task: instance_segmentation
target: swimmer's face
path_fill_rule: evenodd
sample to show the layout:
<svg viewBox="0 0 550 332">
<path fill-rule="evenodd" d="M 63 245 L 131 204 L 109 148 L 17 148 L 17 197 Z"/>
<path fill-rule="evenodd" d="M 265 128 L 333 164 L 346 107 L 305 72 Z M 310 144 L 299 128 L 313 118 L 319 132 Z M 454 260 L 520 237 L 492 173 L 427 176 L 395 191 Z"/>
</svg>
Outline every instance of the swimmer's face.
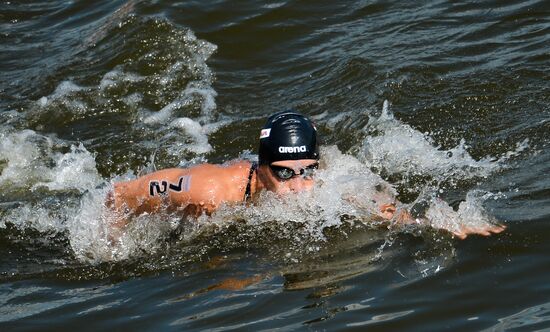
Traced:
<svg viewBox="0 0 550 332">
<path fill-rule="evenodd" d="M 300 160 L 290 160 L 273 162 L 269 165 L 261 165 L 261 181 L 268 190 L 281 194 L 293 192 L 299 192 L 312 189 L 314 182 L 314 174 L 319 162 L 314 159 L 302 159 Z"/>
</svg>

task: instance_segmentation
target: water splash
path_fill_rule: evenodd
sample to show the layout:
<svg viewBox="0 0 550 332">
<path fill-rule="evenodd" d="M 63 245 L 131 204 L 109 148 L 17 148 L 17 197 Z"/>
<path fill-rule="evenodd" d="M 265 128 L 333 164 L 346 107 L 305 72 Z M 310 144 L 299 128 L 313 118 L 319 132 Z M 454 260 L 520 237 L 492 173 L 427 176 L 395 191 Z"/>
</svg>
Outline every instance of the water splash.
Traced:
<svg viewBox="0 0 550 332">
<path fill-rule="evenodd" d="M 78 207 L 79 195 L 103 182 L 97 171 L 94 156 L 86 150 L 82 144 L 68 146 L 53 136 L 45 136 L 30 130 L 17 131 L 4 127 L 1 136 L 0 151 L 3 164 L 1 168 L 0 187 L 3 193 L 3 201 L 1 207 L 0 227 L 6 227 L 6 222 L 20 229 L 33 229 L 41 232 L 55 234 L 63 233 L 67 229 L 66 220 L 75 215 Z"/>
<path fill-rule="evenodd" d="M 88 152 L 82 144 L 70 145 L 70 152 L 64 153 L 57 151 L 67 145 L 52 137 L 45 136 L 30 130 L 25 130 L 10 133 L 8 129 L 4 128 L 7 132 L 0 133 L 0 154 L 4 163 L 0 177 L 0 185 L 6 193 L 15 188 L 27 188 L 32 191 L 44 186 L 51 190 L 64 190 L 75 189 L 81 192 L 102 182 L 102 180 L 97 171 L 94 156 Z"/>
<path fill-rule="evenodd" d="M 262 239 L 264 233 L 270 234 L 272 240 L 287 241 L 294 252 L 304 253 L 319 250 L 326 239 L 327 230 L 357 223 L 376 228 L 388 225 L 380 222 L 379 210 L 381 205 L 396 202 L 397 190 L 371 169 L 373 162 L 380 160 L 343 154 L 336 146 L 321 147 L 321 164 L 313 190 L 283 197 L 264 191 L 253 205 L 236 204 L 223 206 L 211 216 L 202 215 L 196 219 L 168 213 L 144 214 L 133 218 L 128 227 L 119 230 L 113 226 L 126 216 L 118 216 L 106 206 L 106 196 L 112 189 L 112 182 L 136 178 L 132 173 L 110 179 L 102 179 L 98 174 L 93 154 L 89 153 L 82 144 L 69 146 L 52 137 L 48 137 L 29 130 L 19 132 L 3 133 L 0 150 L 5 157 L 0 184 L 4 187 L 14 184 L 38 193 L 33 199 L 23 195 L 20 203 L 3 207 L 2 226 L 9 222 L 19 227 L 66 234 L 73 252 L 78 259 L 88 262 L 118 261 L 166 251 L 170 244 L 166 240 L 176 232 L 182 244 L 196 241 L 209 243 L 216 237 L 223 237 L 232 225 L 246 224 L 245 231 L 233 239 L 223 240 L 227 248 Z M 436 160 L 424 163 L 419 157 L 413 168 L 434 176 L 455 174 L 451 161 L 458 163 L 458 169 L 466 176 L 477 176 L 498 167 L 498 161 L 477 162 L 466 153 L 460 157 L 451 157 L 441 154 L 437 147 L 430 144 L 429 138 L 390 116 L 386 107 L 381 117 L 374 122 L 381 133 L 378 137 L 387 143 L 396 138 L 408 137 L 409 149 L 392 149 L 396 157 L 384 161 L 387 168 L 397 171 L 408 172 L 403 166 L 411 151 L 418 150 Z M 435 195 L 420 192 L 418 199 L 427 202 L 426 217 L 432 227 L 452 231 L 464 226 L 481 227 L 495 221 L 483 208 L 483 201 L 494 196 L 471 189 L 456 211 Z M 79 192 L 66 204 L 62 204 L 65 195 L 73 191 Z M 384 151 L 383 146 L 369 145 L 377 147 L 370 150 L 375 155 Z M 374 138 L 366 137 L 367 144 L 372 144 Z M 412 204 L 399 207 L 404 209 L 409 208 Z M 253 156 L 243 151 L 243 156 Z M 214 126 L 212 122 L 204 126 Z"/>
<path fill-rule="evenodd" d="M 389 102 L 385 100 L 382 111 L 379 117 L 371 116 L 368 129 L 370 134 L 363 142 L 361 157 L 371 167 L 382 169 L 390 174 L 400 174 L 408 177 L 419 176 L 427 176 L 435 179 L 439 182 L 451 179 L 452 180 L 479 178 L 486 178 L 491 174 L 506 167 L 506 161 L 528 148 L 528 140 L 518 143 L 515 150 L 507 153 L 498 158 L 489 156 L 476 160 L 469 154 L 467 144 L 463 138 L 455 148 L 445 150 L 441 149 L 428 134 L 422 133 L 408 125 L 396 119 L 389 109 Z"/>
<path fill-rule="evenodd" d="M 425 214 L 430 223 L 430 225 L 436 229 L 444 229 L 453 232 L 458 232 L 463 228 L 480 229 L 494 224 L 498 221 L 486 211 L 482 204 L 489 198 L 497 198 L 498 195 L 477 190 L 473 190 L 468 192 L 464 201 L 460 203 L 457 211 L 453 210 L 446 202 L 438 198 L 433 198 L 430 203 L 429 207 Z"/>
<path fill-rule="evenodd" d="M 127 43 L 134 44 L 134 52 L 123 55 L 124 61 L 105 73 L 96 85 L 87 85 L 71 80 L 63 80 L 50 95 L 41 97 L 30 110 L 28 118 L 37 123 L 39 128 L 52 121 L 69 122 L 92 115 L 114 113 L 119 113 L 121 117 L 128 116 L 131 123 L 131 130 L 139 132 L 141 137 L 145 136 L 155 143 L 147 146 L 157 146 L 167 142 L 166 152 L 176 157 L 187 153 L 204 154 L 213 151 L 208 141 L 208 136 L 231 121 L 227 119 L 218 119 L 215 99 L 218 93 L 212 88 L 214 77 L 206 62 L 216 50 L 216 45 L 197 38 L 191 30 L 177 28 L 168 21 L 161 19 L 151 19 L 141 22 L 135 17 L 128 17 L 118 26 L 114 27 L 109 37 L 115 39 L 118 34 L 123 35 Z M 96 43 L 110 42 L 100 40 Z"/>
<path fill-rule="evenodd" d="M 381 169 L 390 175 L 399 174 L 402 179 L 400 184 L 415 192 L 417 196 L 415 200 L 406 206 L 410 208 L 420 203 L 426 206 L 423 217 L 427 218 L 430 225 L 437 229 L 444 229 L 450 231 L 458 231 L 462 228 L 482 229 L 493 224 L 497 221 L 487 213 L 483 206 L 483 202 L 491 198 L 500 198 L 501 194 L 488 193 L 478 189 L 470 189 L 466 190 L 464 201 L 460 203 L 457 212 L 440 197 L 444 190 L 444 181 L 456 189 L 458 182 L 467 179 L 486 178 L 492 174 L 508 167 L 507 161 L 528 148 L 528 140 L 520 141 L 514 150 L 505 153 L 499 157 L 487 156 L 478 160 L 474 159 L 467 151 L 468 146 L 463 138 L 455 148 L 444 150 L 435 144 L 431 137 L 426 133 L 422 133 L 408 125 L 396 119 L 389 109 L 389 102 L 385 100 L 381 114 L 377 117 L 371 115 L 368 130 L 371 135 L 365 138 L 360 159 L 374 169 Z M 427 183 L 419 185 L 410 180 L 419 176 L 433 179 Z"/>
<path fill-rule="evenodd" d="M 125 216 L 117 215 L 106 206 L 106 196 L 112 189 L 113 182 L 136 178 L 131 173 L 107 181 L 98 179 L 97 172 L 93 171 L 93 156 L 81 148 L 73 146 L 71 151 L 57 156 L 58 163 L 43 167 L 42 173 L 52 175 L 47 182 L 45 178 L 34 179 L 36 184 L 28 183 L 30 187 L 45 188 L 51 192 L 78 189 L 82 194 L 64 206 L 59 199 L 57 209 L 50 200 L 44 198 L 37 203 L 27 202 L 2 217 L 3 223 L 7 221 L 19 227 L 57 233 L 65 232 L 75 256 L 80 260 L 94 263 L 123 260 L 166 251 L 170 245 L 166 240 L 177 230 L 181 244 L 196 241 L 211 242 L 213 238 L 225 236 L 229 228 L 246 222 L 242 232 L 235 237 L 223 240 L 225 248 L 242 245 L 241 241 L 250 242 L 259 241 L 267 232 L 273 241 L 284 241 L 288 246 L 281 250 L 294 252 L 288 259 L 295 259 L 306 253 L 319 250 L 326 240 L 326 230 L 356 223 L 376 228 L 382 225 L 378 214 L 380 205 L 396 201 L 396 190 L 356 157 L 344 154 L 334 146 L 326 146 L 321 149 L 321 168 L 318 172 L 313 190 L 304 193 L 281 196 L 264 191 L 253 205 L 236 204 L 223 206 L 211 216 L 203 215 L 197 218 L 183 218 L 176 213 L 145 214 L 132 218 L 128 227 L 121 229 L 114 226 Z M 472 192 L 456 212 L 440 199 L 432 201 L 426 215 L 433 227 L 452 230 L 463 225 L 477 225 L 491 221 L 480 203 L 489 197 Z M 78 187 L 69 179 L 76 173 L 84 179 Z M 69 178 L 63 176 L 68 169 L 75 170 Z M 45 152 L 51 156 L 56 152 Z"/>
</svg>

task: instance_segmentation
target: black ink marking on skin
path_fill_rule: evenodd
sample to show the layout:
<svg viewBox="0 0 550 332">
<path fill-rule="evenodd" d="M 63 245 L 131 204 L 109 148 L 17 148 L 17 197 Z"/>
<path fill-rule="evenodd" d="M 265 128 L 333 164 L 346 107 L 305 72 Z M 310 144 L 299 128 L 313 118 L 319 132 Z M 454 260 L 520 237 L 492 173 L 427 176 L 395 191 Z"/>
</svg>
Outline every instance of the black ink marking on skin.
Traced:
<svg viewBox="0 0 550 332">
<path fill-rule="evenodd" d="M 165 195 L 168 189 L 175 192 L 189 191 L 190 185 L 191 176 L 187 175 L 189 176 L 184 176 L 180 177 L 178 183 L 169 183 L 164 180 L 160 181 L 150 181 L 149 186 L 149 192 L 150 196 L 155 196 L 156 194 L 161 195 Z"/>
<path fill-rule="evenodd" d="M 160 195 L 165 193 L 167 189 L 167 183 L 166 181 L 162 181 L 161 183 L 163 188 L 161 190 L 161 187 L 157 181 L 150 181 L 149 190 L 150 196 L 155 196 L 155 190 Z"/>
<path fill-rule="evenodd" d="M 175 184 L 169 184 L 170 191 L 171 190 L 178 192 L 181 192 L 182 188 L 182 184 L 184 179 L 184 177 L 180 177 L 177 187 Z"/>
</svg>

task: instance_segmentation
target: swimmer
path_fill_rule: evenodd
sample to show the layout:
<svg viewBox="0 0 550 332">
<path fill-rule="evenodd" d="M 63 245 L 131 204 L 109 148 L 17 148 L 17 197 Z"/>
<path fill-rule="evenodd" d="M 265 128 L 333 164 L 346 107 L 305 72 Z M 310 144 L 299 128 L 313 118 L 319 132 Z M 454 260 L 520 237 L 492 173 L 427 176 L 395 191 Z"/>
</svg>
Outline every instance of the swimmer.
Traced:
<svg viewBox="0 0 550 332">
<path fill-rule="evenodd" d="M 130 181 L 115 183 L 113 192 L 108 195 L 107 202 L 108 206 L 125 215 L 138 215 L 144 213 L 152 213 L 164 210 L 171 212 L 179 212 L 185 215 L 198 216 L 204 213 L 209 215 L 223 204 L 236 204 L 253 200 L 261 191 L 266 190 L 282 195 L 289 193 L 298 193 L 313 188 L 315 172 L 319 165 L 319 149 L 316 128 L 308 118 L 297 112 L 291 110 L 272 114 L 260 132 L 259 162 L 237 161 L 222 165 L 203 164 L 186 169 L 164 169 Z M 406 210 L 397 208 L 399 203 L 388 195 L 388 199 L 379 199 L 378 217 L 384 220 L 402 223 L 417 223 Z M 460 238 L 464 238 L 470 234 L 480 234 L 485 236 L 503 231 L 505 227 L 494 225 L 481 229 L 466 228 L 452 233 Z M 120 229 L 127 223 L 127 218 L 121 218 L 115 226 Z"/>
</svg>

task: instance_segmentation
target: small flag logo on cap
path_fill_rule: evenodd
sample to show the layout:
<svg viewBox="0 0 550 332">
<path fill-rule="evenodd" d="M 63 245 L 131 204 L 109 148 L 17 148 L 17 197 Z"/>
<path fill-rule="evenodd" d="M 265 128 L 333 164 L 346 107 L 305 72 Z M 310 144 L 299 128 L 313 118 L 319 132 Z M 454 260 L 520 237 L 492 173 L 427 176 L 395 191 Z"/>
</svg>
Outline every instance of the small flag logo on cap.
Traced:
<svg viewBox="0 0 550 332">
<path fill-rule="evenodd" d="M 271 128 L 266 128 L 268 129 L 263 129 L 261 130 L 260 139 L 269 137 L 270 135 Z"/>
</svg>

